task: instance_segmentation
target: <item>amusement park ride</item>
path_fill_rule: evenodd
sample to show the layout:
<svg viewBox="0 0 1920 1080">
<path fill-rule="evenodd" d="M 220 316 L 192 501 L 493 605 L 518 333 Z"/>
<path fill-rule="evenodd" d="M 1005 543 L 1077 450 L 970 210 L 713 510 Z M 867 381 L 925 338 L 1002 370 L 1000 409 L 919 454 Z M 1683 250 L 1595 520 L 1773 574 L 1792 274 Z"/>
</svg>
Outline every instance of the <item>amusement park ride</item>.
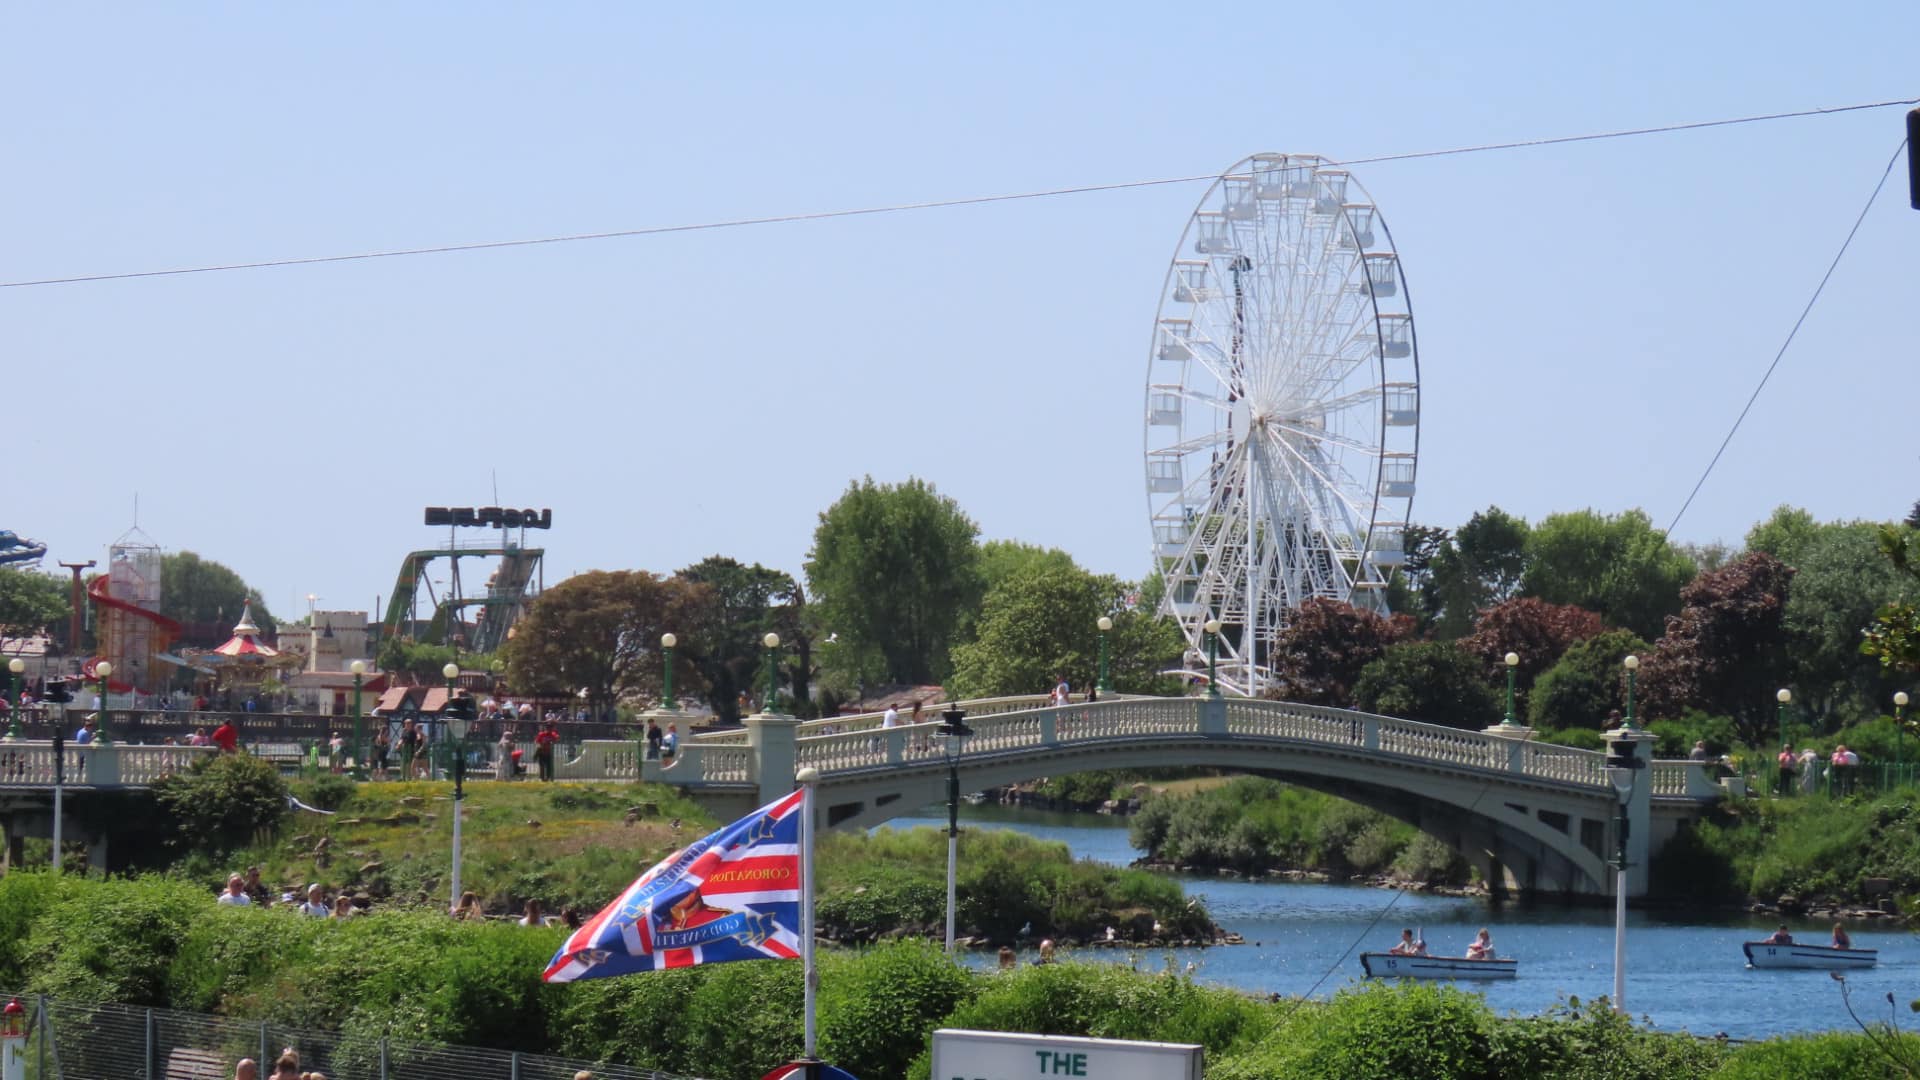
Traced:
<svg viewBox="0 0 1920 1080">
<path fill-rule="evenodd" d="M 403 561 L 382 622 L 381 641 L 407 638 L 430 644 L 454 644 L 469 652 L 488 653 L 500 648 L 533 597 L 543 590 L 544 549 L 525 546 L 526 529 L 551 529 L 552 512 L 499 508 L 427 508 L 424 523 L 449 528 L 446 546 L 411 551 Z M 479 596 L 465 596 L 461 585 L 461 560 L 499 558 Z M 449 562 L 445 595 L 436 595 L 428 569 L 440 558 Z M 461 542 L 456 531 L 461 528 L 497 528 L 495 539 Z M 423 625 L 418 617 L 419 594 L 425 590 L 432 614 Z M 478 607 L 470 623 L 465 611 Z"/>
</svg>

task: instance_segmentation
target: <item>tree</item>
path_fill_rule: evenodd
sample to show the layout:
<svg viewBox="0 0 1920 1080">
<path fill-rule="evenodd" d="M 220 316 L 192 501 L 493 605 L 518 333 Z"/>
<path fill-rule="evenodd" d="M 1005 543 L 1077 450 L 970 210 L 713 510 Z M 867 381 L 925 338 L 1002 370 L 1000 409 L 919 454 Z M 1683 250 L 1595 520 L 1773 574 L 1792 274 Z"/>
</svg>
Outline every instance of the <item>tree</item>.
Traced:
<svg viewBox="0 0 1920 1080">
<path fill-rule="evenodd" d="M 1276 638 L 1272 659 L 1274 684 L 1265 696 L 1279 700 L 1338 707 L 1352 707 L 1355 684 L 1365 666 L 1380 658 L 1389 646 L 1411 635 L 1414 621 L 1406 615 L 1390 619 L 1339 601 L 1317 598 L 1308 600 L 1294 611 L 1288 624 Z"/>
<path fill-rule="evenodd" d="M 574 576 L 547 590 L 535 601 L 505 649 L 510 682 L 520 693 L 585 693 L 591 702 L 610 704 L 628 696 L 658 701 L 661 685 L 660 636 L 667 631 L 681 632 L 695 624 L 710 602 L 706 585 L 635 571 L 591 571 Z M 703 690 L 686 658 L 676 655 L 676 684 L 691 696 Z"/>
<path fill-rule="evenodd" d="M 1720 569 L 1700 575 L 1681 592 L 1682 608 L 1645 662 L 1640 682 L 1648 715 L 1676 720 L 1690 708 L 1731 716 L 1743 740 L 1757 745 L 1775 721 L 1774 693 L 1786 676 L 1784 617 L 1793 570 L 1769 554 L 1754 551 Z"/>
<path fill-rule="evenodd" d="M 706 586 L 706 603 L 696 623 L 678 632 L 679 647 L 705 680 L 709 705 L 726 721 L 740 718 L 739 700 L 743 691 L 751 697 L 764 688 L 764 635 L 770 631 L 780 634 L 784 651 L 798 658 L 796 671 L 788 672 L 797 702 L 807 700 L 812 636 L 801 617 L 805 596 L 792 575 L 756 564 L 750 566 L 716 554 L 678 572 L 677 579 Z"/>
<path fill-rule="evenodd" d="M 1365 666 L 1354 685 L 1354 697 L 1362 710 L 1423 722 L 1476 730 L 1501 721 L 1501 700 L 1489 684 L 1480 661 L 1457 642 L 1402 642 L 1387 648 L 1381 656 Z"/>
<path fill-rule="evenodd" d="M 276 622 L 259 592 L 251 587 L 233 570 L 218 562 L 204 559 L 192 550 L 161 555 L 161 613 L 184 624 L 215 624 L 223 631 L 238 621 L 246 604 L 251 601 L 254 623 L 269 634 L 275 630 Z"/>
<path fill-rule="evenodd" d="M 1798 699 L 1815 715 L 1823 719 L 1881 714 L 1891 688 L 1874 657 L 1862 654 L 1862 633 L 1882 606 L 1920 596 L 1920 583 L 1900 574 L 1878 549 L 1878 526 L 1861 521 L 1817 524 L 1790 548 L 1791 556 L 1773 552 L 1795 570 L 1784 616 L 1790 677 Z"/>
<path fill-rule="evenodd" d="M 880 679 L 903 683 L 927 683 L 943 676 L 960 619 L 982 599 L 977 525 L 952 501 L 918 478 L 896 485 L 877 484 L 869 477 L 853 484 L 821 517 L 804 570 L 821 626 L 837 635 L 834 662 L 843 678 Z"/>
<path fill-rule="evenodd" d="M 1629 630 L 1611 630 L 1572 644 L 1557 661 L 1534 681 L 1527 702 L 1528 721 L 1533 727 L 1556 730 L 1601 727 L 1612 710 L 1625 710 L 1626 673 L 1623 662 L 1627 655 L 1647 657 L 1653 648 Z"/>
<path fill-rule="evenodd" d="M 1897 600 L 1878 609 L 1872 623 L 1866 628 L 1861 649 L 1864 654 L 1876 658 L 1884 669 L 1905 672 L 1920 672 L 1920 605 L 1908 600 Z M 1878 530 L 1876 540 L 1881 553 L 1898 574 L 1912 582 L 1920 582 L 1920 527 L 1911 516 L 1902 526 L 1886 526 Z M 1916 504 L 1914 516 L 1920 516 L 1920 504 Z"/>
<path fill-rule="evenodd" d="M 975 639 L 954 647 L 949 695 L 957 699 L 1041 692 L 1063 677 L 1077 688 L 1093 686 L 1097 677 L 1100 617 L 1111 617 L 1114 625 L 1109 634 L 1109 673 L 1116 691 L 1127 693 L 1165 692 L 1168 688 L 1159 673 L 1178 663 L 1184 644 L 1176 625 L 1147 612 L 1125 610 L 1121 599 L 1131 587 L 1111 576 L 1094 574 L 1056 560 L 1038 560 L 1002 580 L 983 600 Z"/>
<path fill-rule="evenodd" d="M 0 637 L 23 638 L 44 632 L 57 623 L 70 617 L 70 585 L 58 578 L 35 571 L 15 568 L 0 568 Z"/>
<path fill-rule="evenodd" d="M 1517 595 L 1528 565 L 1528 546 L 1531 530 L 1527 522 L 1494 506 L 1475 515 L 1430 554 L 1426 606 L 1436 636 L 1447 640 L 1469 634 L 1479 611 Z"/>
<path fill-rule="evenodd" d="M 1463 647 L 1483 663 L 1486 678 L 1505 684 L 1506 668 L 1504 657 L 1510 652 L 1516 654 L 1520 661 L 1515 670 L 1516 709 L 1524 716 L 1527 705 L 1527 695 L 1537 678 L 1556 663 L 1572 645 L 1607 631 L 1605 621 L 1592 612 L 1570 605 L 1552 604 L 1533 597 L 1519 597 L 1482 611 L 1473 633 L 1460 641 Z"/>
<path fill-rule="evenodd" d="M 1768 519 L 1757 524 L 1749 530 L 1745 538 L 1745 550 L 1765 552 L 1789 565 L 1797 565 L 1806 549 L 1820 531 L 1820 526 L 1808 511 L 1783 504 L 1775 509 Z"/>
<path fill-rule="evenodd" d="M 1433 564 L 1452 539 L 1452 534 L 1446 529 L 1410 523 L 1403 534 L 1403 551 L 1406 559 L 1398 571 L 1389 578 L 1387 586 L 1388 610 L 1411 615 L 1423 631 L 1431 626 L 1438 613 L 1437 600 L 1433 588 Z"/>
<path fill-rule="evenodd" d="M 1590 510 L 1551 515 L 1534 527 L 1528 541 L 1528 559 L 1522 593 L 1555 603 L 1572 604 L 1598 613 L 1613 625 L 1623 627 L 1649 638 L 1660 635 L 1667 616 L 1681 609 L 1680 591 L 1695 574 L 1695 566 L 1656 529 L 1643 511 L 1635 510 L 1616 515 L 1603 515 Z"/>
</svg>

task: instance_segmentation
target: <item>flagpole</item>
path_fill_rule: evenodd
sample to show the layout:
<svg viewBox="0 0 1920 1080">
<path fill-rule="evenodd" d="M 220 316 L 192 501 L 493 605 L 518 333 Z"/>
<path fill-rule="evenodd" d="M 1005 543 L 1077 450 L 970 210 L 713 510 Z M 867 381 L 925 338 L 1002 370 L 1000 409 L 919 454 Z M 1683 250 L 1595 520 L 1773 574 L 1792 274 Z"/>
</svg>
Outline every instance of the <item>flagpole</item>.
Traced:
<svg viewBox="0 0 1920 1080">
<path fill-rule="evenodd" d="M 795 778 L 803 791 L 800 827 L 802 889 L 800 899 L 800 951 L 803 964 L 804 1038 L 804 1058 L 815 1059 L 817 1042 L 816 1016 L 817 972 L 815 965 L 814 866 L 814 811 L 815 787 L 820 776 L 817 769 L 809 767 L 799 770 Z"/>
</svg>

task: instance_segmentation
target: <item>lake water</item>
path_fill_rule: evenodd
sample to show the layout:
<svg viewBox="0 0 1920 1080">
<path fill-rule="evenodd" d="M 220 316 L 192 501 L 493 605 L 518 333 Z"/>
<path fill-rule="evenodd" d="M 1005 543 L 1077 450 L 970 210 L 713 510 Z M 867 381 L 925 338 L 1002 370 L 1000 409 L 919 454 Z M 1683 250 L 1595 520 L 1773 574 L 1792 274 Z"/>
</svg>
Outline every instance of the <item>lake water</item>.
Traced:
<svg viewBox="0 0 1920 1080">
<path fill-rule="evenodd" d="M 1142 951 L 1139 966 L 1157 971 L 1169 954 L 1181 968 L 1193 961 L 1196 978 L 1258 993 L 1328 995 L 1362 978 L 1358 952 L 1387 950 L 1404 927 L 1422 928 L 1431 952 L 1459 956 L 1480 926 L 1490 927 L 1498 953 L 1521 960 L 1518 979 L 1476 985 L 1496 1011 L 1538 1013 L 1570 995 L 1586 999 L 1612 992 L 1613 910 L 1508 904 L 1495 908 L 1483 900 L 1432 896 L 1351 885 L 1270 883 L 1182 875 L 1183 888 L 1203 899 L 1216 922 L 1246 939 L 1244 946 Z M 1748 971 L 1739 944 L 1770 934 L 1778 920 L 1738 915 L 1628 912 L 1627 1006 L 1660 1028 L 1744 1039 L 1811 1030 L 1854 1029 L 1836 983 L 1823 971 Z M 1077 857 L 1123 866 L 1142 854 L 1129 846 L 1124 819 L 984 805 L 962 808 L 967 827 L 1008 829 L 1067 844 Z M 1888 1019 L 1887 992 L 1893 994 L 1903 1026 L 1916 1020 L 1906 1003 L 1920 994 L 1920 938 L 1899 928 L 1850 927 L 1855 946 L 1880 950 L 1878 968 L 1847 973 L 1854 1006 L 1864 1020 Z M 890 822 L 892 828 L 945 827 L 944 806 Z M 1825 942 L 1831 924 L 1789 921 L 1797 938 Z M 1085 950 L 1079 958 L 1125 962 L 1124 951 Z M 991 955 L 974 955 L 970 962 L 989 965 Z"/>
</svg>

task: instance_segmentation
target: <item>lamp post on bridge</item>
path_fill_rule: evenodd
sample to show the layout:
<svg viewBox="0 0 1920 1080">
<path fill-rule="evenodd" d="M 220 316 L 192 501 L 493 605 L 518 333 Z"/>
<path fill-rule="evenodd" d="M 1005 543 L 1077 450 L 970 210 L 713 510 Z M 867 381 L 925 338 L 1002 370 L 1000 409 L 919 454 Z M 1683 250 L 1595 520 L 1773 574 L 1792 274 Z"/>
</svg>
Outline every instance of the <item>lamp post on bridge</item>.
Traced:
<svg viewBox="0 0 1920 1080">
<path fill-rule="evenodd" d="M 1625 925 L 1628 884 L 1628 847 L 1629 809 L 1637 786 L 1638 774 L 1646 766 L 1639 754 L 1638 737 L 1615 740 L 1609 744 L 1609 752 L 1605 762 L 1608 779 L 1616 791 L 1618 806 L 1616 846 L 1614 977 L 1612 1006 L 1615 1013 L 1625 1015 Z"/>
<path fill-rule="evenodd" d="M 677 638 L 675 634 L 668 632 L 661 635 L 660 642 L 663 652 L 663 694 L 662 705 L 665 710 L 672 711 L 677 709 L 673 680 L 674 673 L 673 662 Z"/>
<path fill-rule="evenodd" d="M 1896 778 L 1903 771 L 1904 761 L 1904 722 L 1902 714 L 1910 699 L 1906 690 L 1895 691 L 1893 697 L 1896 732 Z M 18 697 L 16 683 L 16 702 Z"/>
<path fill-rule="evenodd" d="M 762 715 L 774 715 L 776 706 L 777 676 L 776 658 L 781 639 L 777 633 L 769 632 L 762 639 L 766 652 L 766 690 L 762 711 Z"/>
<path fill-rule="evenodd" d="M 462 846 L 463 786 L 466 763 L 466 740 L 471 722 L 477 717 L 477 710 L 471 697 L 464 696 L 457 699 L 450 697 L 444 710 L 452 754 L 451 767 L 454 781 L 451 880 L 451 906 L 457 906 L 462 895 Z"/>
<path fill-rule="evenodd" d="M 949 955 L 954 954 L 956 943 L 957 839 L 959 834 L 957 814 L 959 799 L 958 765 L 966 741 L 974 732 L 965 722 L 965 712 L 957 708 L 950 708 L 942 713 L 942 722 L 935 730 L 935 736 L 942 740 L 942 750 L 948 765 L 948 803 L 949 815 L 945 934 L 946 950 Z"/>
<path fill-rule="evenodd" d="M 1506 708 L 1502 726 L 1510 728 L 1516 726 L 1515 707 L 1515 682 L 1517 667 L 1520 661 L 1518 654 L 1510 651 L 1503 657 L 1506 670 Z"/>
<path fill-rule="evenodd" d="M 110 662 L 103 660 L 96 665 L 95 672 L 99 678 L 99 706 L 97 713 L 99 728 L 95 741 L 100 747 L 110 746 L 110 725 L 108 721 L 108 680 L 114 669 Z"/>
<path fill-rule="evenodd" d="M 17 741 L 22 737 L 21 714 L 21 696 L 22 674 L 25 668 L 25 661 L 18 657 L 13 657 L 8 664 L 8 670 L 10 674 L 12 692 L 9 709 L 10 722 L 7 737 L 11 741 Z"/>
<path fill-rule="evenodd" d="M 1622 661 L 1627 677 L 1626 710 L 1624 720 L 1624 727 L 1631 729 L 1635 727 L 1635 691 L 1637 672 L 1640 662 L 1638 656 L 1629 654 Z"/>
<path fill-rule="evenodd" d="M 1222 697 L 1217 682 L 1217 661 L 1218 639 L 1222 623 L 1217 619 L 1208 619 L 1203 628 L 1207 635 L 1208 649 L 1209 698 L 1218 698 Z"/>
<path fill-rule="evenodd" d="M 1096 684 L 1098 691 L 1103 694 L 1110 694 L 1112 690 L 1110 679 L 1109 654 L 1109 639 L 1114 621 L 1108 616 L 1102 615 L 1097 622 L 1097 628 L 1099 632 L 1099 657 L 1098 676 Z"/>
</svg>

